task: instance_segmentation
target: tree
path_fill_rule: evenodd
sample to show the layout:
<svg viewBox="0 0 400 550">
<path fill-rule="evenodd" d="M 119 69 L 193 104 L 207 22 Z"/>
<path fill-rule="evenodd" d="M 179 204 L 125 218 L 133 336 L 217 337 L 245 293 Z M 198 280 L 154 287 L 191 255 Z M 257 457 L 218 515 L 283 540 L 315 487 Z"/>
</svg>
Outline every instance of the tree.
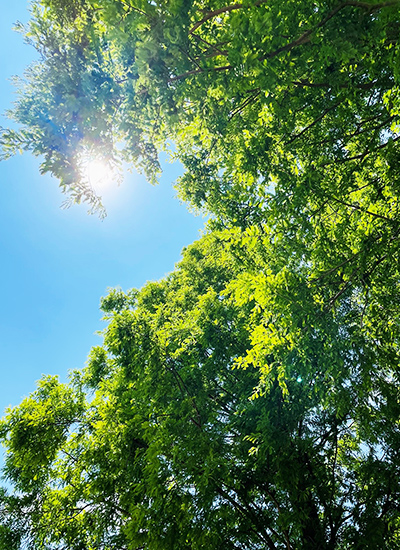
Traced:
<svg viewBox="0 0 400 550">
<path fill-rule="evenodd" d="M 213 214 L 208 234 L 188 249 L 176 270 L 167 279 L 126 294 L 114 290 L 102 302 L 109 322 L 103 347 L 93 349 L 86 370 L 74 373 L 70 386 L 45 378 L 32 396 L 6 414 L 0 432 L 9 451 L 5 471 L 15 491 L 1 494 L 0 548 L 74 549 L 277 549 L 295 550 L 395 549 L 399 547 L 399 272 L 398 123 L 399 1 L 354 1 L 221 3 L 71 0 L 47 0 L 33 5 L 33 18 L 24 32 L 43 57 L 27 74 L 12 116 L 23 126 L 20 131 L 4 130 L 1 138 L 5 156 L 23 148 L 44 156 L 43 171 L 51 171 L 75 199 L 101 206 L 84 177 L 82 161 L 93 154 L 115 166 L 122 159 L 135 163 L 153 180 L 159 170 L 157 151 L 173 139 L 185 172 L 177 185 L 183 199 Z"/>
<path fill-rule="evenodd" d="M 311 265 L 310 280 L 330 287 L 326 307 L 333 306 L 338 296 L 351 289 L 367 297 L 379 276 L 389 277 L 397 289 L 395 261 L 398 255 L 399 161 L 398 128 L 399 0 L 297 2 L 265 1 L 231 4 L 204 4 L 198 1 L 142 2 L 119 0 L 45 0 L 33 3 L 32 20 L 22 32 L 41 54 L 41 61 L 33 66 L 20 84 L 20 98 L 10 115 L 22 126 L 20 131 L 4 130 L 1 139 L 4 157 L 24 148 L 44 157 L 41 170 L 52 172 L 75 201 L 85 200 L 101 210 L 101 202 L 87 181 L 83 167 L 86 158 L 101 157 L 114 168 L 122 158 L 137 165 L 154 182 L 159 170 L 157 151 L 173 140 L 186 172 L 177 184 L 181 196 L 196 208 L 203 208 L 213 214 L 219 227 L 237 226 L 271 231 L 285 253 Z M 378 299 L 389 302 L 394 286 L 383 284 L 389 294 Z"/>
<path fill-rule="evenodd" d="M 183 195 L 195 204 L 229 217 L 260 216 L 260 204 L 266 208 L 266 189 L 272 185 L 286 196 L 294 192 L 293 180 L 304 179 L 304 191 L 295 194 L 303 207 L 312 194 L 336 207 L 351 192 L 355 192 L 366 176 L 378 195 L 388 169 L 395 170 L 397 155 L 398 81 L 398 1 L 295 2 L 260 1 L 227 5 L 217 2 L 211 6 L 197 1 L 139 2 L 120 0 L 48 0 L 33 3 L 33 18 L 23 33 L 39 52 L 42 60 L 31 68 L 20 85 L 21 96 L 11 114 L 22 126 L 21 132 L 5 130 L 2 139 L 4 156 L 25 148 L 45 157 L 41 170 L 52 172 L 77 200 L 85 199 L 97 204 L 81 170 L 80 161 L 84 155 L 100 155 L 113 164 L 119 157 L 137 164 L 153 179 L 159 169 L 156 150 L 171 139 L 180 143 L 180 156 L 189 172 L 180 185 Z"/>
<path fill-rule="evenodd" d="M 177 269 L 166 279 L 127 294 L 114 290 L 101 302 L 109 322 L 102 347 L 93 348 L 85 371 L 75 372 L 69 387 L 50 377 L 41 381 L 36 392 L 7 414 L 0 429 L 8 450 L 5 472 L 15 488 L 13 496 L 2 495 L 2 548 L 81 549 L 85 548 L 208 549 L 294 549 L 399 548 L 399 478 L 398 382 L 384 377 L 381 368 L 374 373 L 373 347 L 349 322 L 351 304 L 336 315 L 327 314 L 318 318 L 319 305 L 313 301 L 302 273 L 277 271 L 279 261 L 268 258 L 269 273 L 263 296 L 243 297 L 243 279 L 254 277 L 250 267 L 261 261 L 260 252 L 242 242 L 246 235 L 236 234 L 245 250 L 232 247 L 232 236 L 225 231 L 209 235 L 187 249 Z M 268 349 L 259 350 L 251 330 L 269 331 Z M 261 325 L 259 306 L 267 311 L 274 326 Z M 242 356 L 253 353 L 253 364 L 241 369 Z M 308 317 L 314 318 L 313 330 L 303 330 Z M 265 376 L 261 384 L 258 363 Z"/>
<path fill-rule="evenodd" d="M 385 345 L 380 346 L 358 325 L 359 305 L 350 297 L 342 300 L 338 312 L 322 311 L 317 290 L 307 284 L 306 271 L 293 266 L 291 271 L 267 240 L 250 239 L 247 231 L 214 232 L 188 248 L 180 265 L 167 279 L 126 295 L 113 290 L 101 304 L 109 321 L 103 347 L 93 348 L 84 373 L 75 373 L 70 388 L 52 379 L 43 379 L 36 393 L 7 414 L 0 429 L 8 450 L 5 472 L 15 488 L 15 494 L 2 498 L 3 548 L 29 543 L 32 548 L 149 548 L 249 548 L 292 549 L 398 548 L 399 488 L 398 371 Z"/>
</svg>

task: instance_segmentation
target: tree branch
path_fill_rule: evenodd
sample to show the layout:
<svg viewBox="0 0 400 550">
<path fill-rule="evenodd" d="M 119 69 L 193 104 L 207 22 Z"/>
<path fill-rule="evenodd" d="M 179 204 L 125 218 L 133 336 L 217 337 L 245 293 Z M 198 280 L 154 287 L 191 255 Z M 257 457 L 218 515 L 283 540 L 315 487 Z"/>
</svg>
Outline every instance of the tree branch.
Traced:
<svg viewBox="0 0 400 550">
<path fill-rule="evenodd" d="M 172 373 L 175 378 L 182 393 L 188 395 L 191 401 L 193 409 L 195 410 L 198 419 L 197 421 L 191 417 L 192 422 L 198 427 L 202 429 L 202 422 L 201 415 L 197 406 L 196 402 L 194 398 L 189 391 L 184 381 L 180 375 L 173 366 L 167 366 L 168 370 Z"/>
<path fill-rule="evenodd" d="M 253 523 L 256 518 L 254 518 L 254 512 L 235 500 L 230 494 L 217 484 L 215 486 L 218 493 L 229 502 L 232 506 L 238 510 Z M 260 526 L 258 521 L 256 521 L 257 529 L 253 528 L 253 532 L 260 538 L 265 542 L 270 550 L 276 550 L 276 547 L 271 537 L 263 529 L 264 533 L 260 532 Z"/>
<path fill-rule="evenodd" d="M 370 211 L 363 208 L 356 204 L 348 203 L 339 199 L 332 197 L 332 200 L 338 203 L 361 212 L 369 215 L 376 218 L 381 219 L 393 224 L 393 223 L 397 225 L 399 223 L 395 220 L 387 217 Z"/>
<path fill-rule="evenodd" d="M 294 135 L 290 140 L 286 142 L 286 146 L 290 144 L 298 138 L 300 137 L 310 129 L 319 122 L 331 111 L 335 109 L 343 102 L 341 100 L 330 107 L 326 109 L 323 113 L 301 131 L 297 134 Z"/>
<path fill-rule="evenodd" d="M 348 0 L 348 1 L 342 3 L 328 14 L 317 27 L 322 26 L 339 11 L 344 7 L 349 6 L 361 8 L 371 12 L 382 8 L 391 6 L 396 4 L 399 0 L 393 0 L 377 4 L 371 4 L 367 2 L 355 1 Z M 213 18 L 223 13 L 227 13 L 244 8 L 249 8 L 256 7 L 268 2 L 268 0 L 258 0 L 252 5 L 247 5 L 240 3 L 229 5 L 209 12 L 190 29 L 189 33 L 192 34 L 204 23 Z M 306 32 L 312 32 L 311 30 Z"/>
<path fill-rule="evenodd" d="M 238 3 L 223 7 L 209 12 L 199 21 L 190 29 L 189 33 L 191 34 L 205 22 L 223 13 L 225 13 L 240 9 L 245 7 L 248 8 L 256 7 L 260 5 L 268 2 L 268 0 L 258 0 L 251 6 L 240 3 Z"/>
<path fill-rule="evenodd" d="M 340 11 L 344 8 L 349 6 L 362 8 L 372 11 L 385 7 L 398 4 L 400 0 L 393 0 L 379 4 L 370 4 L 365 2 L 361 2 L 348 0 L 348 1 L 342 3 L 332 10 L 313 28 L 306 31 L 298 38 L 261 58 L 260 60 L 270 59 L 285 51 L 287 51 L 297 46 L 301 45 L 310 41 L 310 37 L 317 29 L 321 28 Z"/>
<path fill-rule="evenodd" d="M 391 139 L 386 142 L 371 150 L 367 149 L 362 153 L 349 157 L 341 159 L 337 159 L 325 163 L 321 166 L 326 166 L 334 164 L 343 164 L 343 163 L 355 160 L 362 160 L 371 153 L 375 153 L 389 145 L 390 143 L 394 143 L 400 139 L 400 135 L 396 137 Z"/>
<path fill-rule="evenodd" d="M 202 73 L 224 71 L 233 68 L 230 64 L 225 66 L 215 67 L 210 67 L 202 69 L 196 69 L 183 73 L 180 75 L 173 77 L 171 77 L 168 81 L 168 83 L 170 83 L 181 80 L 188 77 L 189 76 L 198 74 Z"/>
<path fill-rule="evenodd" d="M 338 83 L 333 84 L 326 82 L 318 83 L 314 83 L 303 79 L 298 81 L 292 81 L 292 84 L 298 87 L 323 88 L 327 88 L 327 89 L 335 87 L 341 89 L 347 89 L 351 87 L 359 89 L 369 90 L 377 86 L 377 82 L 372 82 L 356 84 L 351 83 L 347 84 L 336 84 Z"/>
</svg>

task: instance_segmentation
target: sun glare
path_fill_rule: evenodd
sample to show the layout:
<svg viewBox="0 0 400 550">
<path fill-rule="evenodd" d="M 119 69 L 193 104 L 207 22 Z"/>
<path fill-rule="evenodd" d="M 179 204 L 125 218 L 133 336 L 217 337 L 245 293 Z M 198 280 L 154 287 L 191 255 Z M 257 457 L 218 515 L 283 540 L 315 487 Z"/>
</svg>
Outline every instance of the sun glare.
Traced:
<svg viewBox="0 0 400 550">
<path fill-rule="evenodd" d="M 100 192 L 106 189 L 112 183 L 115 178 L 112 169 L 107 162 L 96 159 L 92 160 L 89 160 L 83 163 L 83 167 L 85 178 L 88 182 L 95 192 Z"/>
</svg>

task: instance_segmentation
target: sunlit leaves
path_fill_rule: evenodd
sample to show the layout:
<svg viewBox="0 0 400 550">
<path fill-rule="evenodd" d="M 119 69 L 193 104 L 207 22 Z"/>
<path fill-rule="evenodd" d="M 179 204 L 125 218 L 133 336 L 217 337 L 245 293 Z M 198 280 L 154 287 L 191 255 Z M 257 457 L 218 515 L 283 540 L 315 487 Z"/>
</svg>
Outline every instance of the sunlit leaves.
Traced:
<svg viewBox="0 0 400 550">
<path fill-rule="evenodd" d="M 185 162 L 191 154 L 210 166 L 217 165 L 218 177 L 225 179 L 216 192 L 223 194 L 227 184 L 239 203 L 248 203 L 251 196 L 262 197 L 266 182 L 275 177 L 282 192 L 292 192 L 294 183 L 288 164 L 295 158 L 308 178 L 316 176 L 311 171 L 318 167 L 318 179 L 336 180 L 329 167 L 331 163 L 348 179 L 352 171 L 352 164 L 340 164 L 347 158 L 377 152 L 385 157 L 386 149 L 380 147 L 380 138 L 392 129 L 397 110 L 396 87 L 398 8 L 396 1 L 385 3 L 344 2 L 335 6 L 326 1 L 319 5 L 272 2 L 227 6 L 219 2 L 207 6 L 195 1 L 165 3 L 80 0 L 49 1 L 34 4 L 32 20 L 23 32 L 42 55 L 42 60 L 31 73 L 12 116 L 23 125 L 19 139 L 5 133 L 4 150 L 11 151 L 21 137 L 25 147 L 47 157 L 42 169 L 56 174 L 66 191 L 76 189 L 75 200 L 97 201 L 78 186 L 82 178 L 71 170 L 84 147 L 97 149 L 97 155 L 114 160 L 118 157 L 137 164 L 153 182 L 159 171 L 157 152 L 171 138 L 181 144 L 179 154 Z M 218 178 L 214 174 L 202 193 L 191 192 L 195 182 L 184 178 L 180 185 L 184 197 L 224 217 L 232 220 L 232 206 L 217 200 L 211 190 Z M 248 182 L 247 192 L 241 188 L 243 181 Z M 303 202 L 307 195 L 302 192 L 299 197 Z"/>
<path fill-rule="evenodd" d="M 32 548 L 79 548 L 83 545 L 116 549 L 145 544 L 148 549 L 175 549 L 177 540 L 189 550 L 247 547 L 261 548 L 267 539 L 279 550 L 290 544 L 297 548 L 338 548 L 368 539 L 371 517 L 381 516 L 374 540 L 382 547 L 395 548 L 398 489 L 398 389 L 394 369 L 395 347 L 376 347 L 367 318 L 364 332 L 359 330 L 360 307 L 351 293 L 342 294 L 339 309 L 325 309 L 320 290 L 306 281 L 311 265 L 299 265 L 276 253 L 278 244 L 261 228 L 235 229 L 211 233 L 185 251 L 182 261 L 166 279 L 125 294 L 117 288 L 101 301 L 109 323 L 104 335 L 104 346 L 93 348 L 83 373 L 75 373 L 69 388 L 52 379 L 44 379 L 36 393 L 8 413 L 2 424 L 2 434 L 9 451 L 5 471 L 21 494 L 2 497 L 4 540 L 31 539 Z M 82 385 L 86 386 L 90 397 L 83 400 Z M 389 495 L 394 507 L 385 505 Z"/>
<path fill-rule="evenodd" d="M 104 346 L 93 348 L 83 373 L 75 373 L 70 387 L 46 378 L 35 393 L 5 417 L 0 432 L 9 450 L 5 471 L 17 493 L 1 496 L 0 548 L 22 548 L 28 539 L 33 549 L 210 549 L 343 550 L 348 548 L 399 549 L 399 289 L 399 115 L 398 72 L 399 2 L 258 2 L 240 4 L 204 3 L 196 1 L 48 0 L 37 3 L 25 34 L 43 56 L 20 84 L 20 97 L 12 113 L 22 130 L 4 130 L 0 136 L 3 158 L 27 149 L 44 158 L 41 171 L 55 174 L 72 199 L 100 207 L 84 165 L 91 159 L 102 159 L 114 167 L 123 159 L 136 164 L 154 182 L 159 171 L 158 150 L 174 141 L 174 155 L 186 169 L 177 184 L 179 195 L 195 208 L 212 214 L 207 235 L 186 250 L 177 269 L 162 281 L 149 283 L 140 291 L 111 290 L 101 303 L 109 324 L 104 333 Z"/>
</svg>

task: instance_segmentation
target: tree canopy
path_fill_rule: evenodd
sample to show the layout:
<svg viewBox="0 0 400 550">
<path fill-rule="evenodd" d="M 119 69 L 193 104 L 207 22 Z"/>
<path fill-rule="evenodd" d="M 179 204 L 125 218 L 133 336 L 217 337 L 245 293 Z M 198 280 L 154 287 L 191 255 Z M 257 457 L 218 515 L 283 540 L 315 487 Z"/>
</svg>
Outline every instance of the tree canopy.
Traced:
<svg viewBox="0 0 400 550">
<path fill-rule="evenodd" d="M 0 548 L 137 549 L 276 549 L 399 548 L 399 427 L 398 372 L 393 373 L 391 363 L 377 365 L 373 342 L 358 332 L 356 305 L 342 303 L 341 312 L 320 314 L 320 307 L 303 274 L 286 271 L 274 254 L 266 262 L 267 239 L 262 239 L 258 249 L 239 231 L 233 236 L 226 231 L 212 233 L 187 249 L 182 261 L 168 278 L 127 294 L 114 290 L 101 302 L 109 323 L 104 336 L 104 346 L 92 349 L 86 369 L 73 373 L 69 387 L 52 378 L 42 379 L 36 392 L 7 414 L 0 429 L 8 450 L 5 473 L 16 489 L 14 494 L 2 496 Z M 233 237 L 241 247 L 232 246 Z"/>
<path fill-rule="evenodd" d="M 398 1 L 372 2 L 344 1 L 298 2 L 264 1 L 230 4 L 178 0 L 167 2 L 112 0 L 44 0 L 32 4 L 32 21 L 20 29 L 40 54 L 41 60 L 29 69 L 19 85 L 20 97 L 10 114 L 21 126 L 21 131 L 4 130 L 2 135 L 3 157 L 25 148 L 43 157 L 42 170 L 52 172 L 75 199 L 97 202 L 81 171 L 80 160 L 85 155 L 98 155 L 113 164 L 122 158 L 142 168 L 150 179 L 156 178 L 159 167 L 156 151 L 170 140 L 180 143 L 178 155 L 188 170 L 180 185 L 182 195 L 196 205 L 230 217 L 260 216 L 270 186 L 289 197 L 297 186 L 303 190 L 294 197 L 301 203 L 315 195 L 314 199 L 340 208 L 343 194 L 352 205 L 359 199 L 347 194 L 356 191 L 367 176 L 372 186 L 360 196 L 378 194 L 388 171 L 396 171 L 398 104 Z"/>
<path fill-rule="evenodd" d="M 101 304 L 109 323 L 101 346 L 92 350 L 85 370 L 72 373 L 70 385 L 45 377 L 34 394 L 4 416 L 0 432 L 8 451 L 4 473 L 14 488 L 0 496 L 0 549 L 137 550 L 208 549 L 331 550 L 400 548 L 400 528 L 399 213 L 399 1 L 261 1 L 227 4 L 221 2 L 120 0 L 43 0 L 32 5 L 32 20 L 22 31 L 42 56 L 19 83 L 20 97 L 10 114 L 20 125 L 20 130 L 2 130 L 3 157 L 24 149 L 44 158 L 41 170 L 53 173 L 73 200 L 86 200 L 96 209 L 102 208 L 81 167 L 85 158 L 96 156 L 116 168 L 123 159 L 136 165 L 154 182 L 159 171 L 158 152 L 174 143 L 173 153 L 186 168 L 176 187 L 188 204 L 212 214 L 207 234 L 188 248 L 174 272 L 162 281 L 126 293 L 113 289 Z"/>
</svg>

